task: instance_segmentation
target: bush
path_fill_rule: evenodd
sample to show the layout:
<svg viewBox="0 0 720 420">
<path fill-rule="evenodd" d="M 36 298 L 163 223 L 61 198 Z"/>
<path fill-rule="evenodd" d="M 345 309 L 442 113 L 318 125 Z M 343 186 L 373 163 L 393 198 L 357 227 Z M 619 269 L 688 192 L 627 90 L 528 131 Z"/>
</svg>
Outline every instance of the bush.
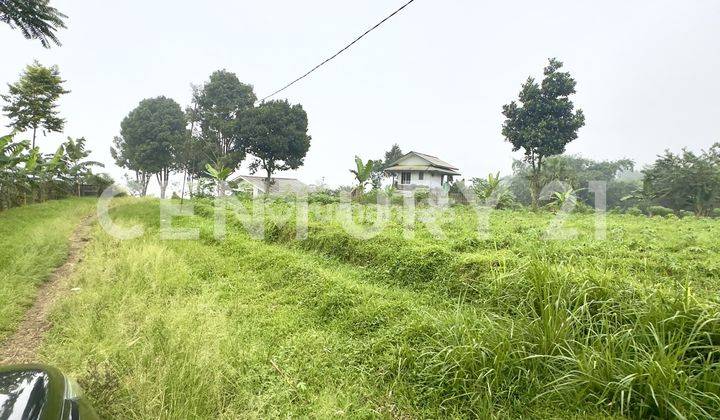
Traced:
<svg viewBox="0 0 720 420">
<path fill-rule="evenodd" d="M 689 217 L 691 217 L 695 215 L 693 212 L 685 210 L 679 210 L 677 213 L 678 216 L 682 218 Z"/>
<path fill-rule="evenodd" d="M 637 207 L 631 207 L 627 209 L 626 209 L 625 213 L 629 215 L 638 216 L 644 215 L 641 209 Z"/>
<path fill-rule="evenodd" d="M 422 188 L 414 191 L 414 196 L 416 204 L 427 204 L 429 200 L 430 196 L 430 192 L 428 189 Z"/>
<path fill-rule="evenodd" d="M 711 213 L 712 217 L 719 218 L 720 218 L 720 208 L 715 208 Z"/>
<path fill-rule="evenodd" d="M 308 203 L 313 204 L 331 204 L 340 202 L 339 197 L 329 194 L 325 192 L 315 192 L 317 193 L 312 193 L 308 195 Z"/>
<path fill-rule="evenodd" d="M 660 216 L 665 217 L 675 213 L 672 209 L 661 206 L 650 206 L 647 210 L 649 215 L 652 216 Z"/>
</svg>

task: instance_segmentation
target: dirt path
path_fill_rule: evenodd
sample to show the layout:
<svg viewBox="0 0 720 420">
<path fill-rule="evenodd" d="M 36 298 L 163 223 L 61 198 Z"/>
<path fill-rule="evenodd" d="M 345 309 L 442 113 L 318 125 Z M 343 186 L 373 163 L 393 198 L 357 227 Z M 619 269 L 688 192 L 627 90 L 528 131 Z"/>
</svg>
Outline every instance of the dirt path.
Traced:
<svg viewBox="0 0 720 420">
<path fill-rule="evenodd" d="M 69 252 L 65 263 L 53 271 L 47 281 L 41 285 L 38 291 L 35 303 L 28 311 L 15 332 L 0 344 L 0 364 L 28 363 L 37 361 L 36 352 L 43 338 L 50 327 L 48 316 L 55 302 L 63 295 L 68 292 L 64 286 L 64 280 L 74 272 L 76 264 L 82 260 L 82 252 L 90 237 L 91 226 L 95 218 L 94 216 L 89 216 L 83 219 L 70 237 Z"/>
</svg>

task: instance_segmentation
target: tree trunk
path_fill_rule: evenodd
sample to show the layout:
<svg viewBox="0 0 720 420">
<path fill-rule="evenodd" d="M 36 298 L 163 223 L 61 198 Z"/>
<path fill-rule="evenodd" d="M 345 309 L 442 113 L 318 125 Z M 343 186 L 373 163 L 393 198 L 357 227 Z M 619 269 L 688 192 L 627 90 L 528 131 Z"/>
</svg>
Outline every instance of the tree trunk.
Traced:
<svg viewBox="0 0 720 420">
<path fill-rule="evenodd" d="M 37 127 L 33 127 L 32 147 L 33 149 L 35 148 L 36 138 L 36 133 Z"/>
<path fill-rule="evenodd" d="M 168 183 L 169 171 L 170 170 L 165 168 L 156 174 L 156 175 L 160 188 L 160 197 L 161 199 L 165 199 L 166 191 Z"/>
<path fill-rule="evenodd" d="M 270 189 L 272 181 L 272 174 L 273 170 L 267 165 L 265 165 L 267 176 L 265 180 L 265 186 L 266 188 L 265 195 L 268 196 L 270 192 Z"/>
<path fill-rule="evenodd" d="M 531 197 L 531 205 L 533 210 L 537 210 L 539 207 L 539 197 L 541 190 L 541 179 L 542 157 L 537 157 L 537 161 L 536 163 L 534 156 L 532 162 L 532 172 L 530 181 Z"/>
</svg>

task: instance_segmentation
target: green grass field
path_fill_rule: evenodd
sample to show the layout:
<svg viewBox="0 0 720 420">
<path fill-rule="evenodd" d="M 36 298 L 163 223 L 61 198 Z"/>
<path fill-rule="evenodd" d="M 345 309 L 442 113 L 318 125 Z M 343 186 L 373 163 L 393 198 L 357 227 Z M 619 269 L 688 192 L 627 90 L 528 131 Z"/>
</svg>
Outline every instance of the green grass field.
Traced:
<svg viewBox="0 0 720 420">
<path fill-rule="evenodd" d="M 114 240 L 98 228 L 71 285 L 80 289 L 58 305 L 52 316 L 54 326 L 41 349 L 41 358 L 76 376 L 103 418 L 387 417 L 392 418 L 483 417 L 515 418 L 660 417 L 710 418 L 720 416 L 720 321 L 718 291 L 720 225 L 712 219 L 667 219 L 609 215 L 606 241 L 594 241 L 594 215 L 573 215 L 567 224 L 580 234 L 575 240 L 553 241 L 542 239 L 552 215 L 504 211 L 492 213 L 490 237 L 478 239 L 472 210 L 455 209 L 440 221 L 446 236 L 437 240 L 420 224 L 411 239 L 404 239 L 401 217 L 394 211 L 390 225 L 372 240 L 357 240 L 329 216 L 336 206 L 312 208 L 307 240 L 294 241 L 295 228 L 268 216 L 265 241 L 252 240 L 236 220 L 229 221 L 225 240 L 214 239 L 210 204 L 196 203 L 196 217 L 178 219 L 177 225 L 200 228 L 200 241 L 159 240 L 160 218 L 158 202 L 126 200 L 111 212 L 118 223 L 144 225 L 146 234 L 134 240 Z"/>
<path fill-rule="evenodd" d="M 15 328 L 25 311 L 32 303 L 38 286 L 46 279 L 54 268 L 62 264 L 68 252 L 68 238 L 82 218 L 90 214 L 94 208 L 95 201 L 91 199 L 69 199 L 28 206 L 0 212 L 0 341 Z"/>
</svg>

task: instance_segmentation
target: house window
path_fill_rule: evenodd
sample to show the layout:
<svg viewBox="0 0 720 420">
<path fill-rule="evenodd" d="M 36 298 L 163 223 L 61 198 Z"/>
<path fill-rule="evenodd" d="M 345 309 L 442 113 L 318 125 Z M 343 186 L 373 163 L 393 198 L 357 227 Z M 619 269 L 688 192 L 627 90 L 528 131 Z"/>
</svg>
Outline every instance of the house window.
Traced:
<svg viewBox="0 0 720 420">
<path fill-rule="evenodd" d="M 424 180 L 424 172 L 419 172 L 419 180 Z"/>
<path fill-rule="evenodd" d="M 401 175 L 401 184 L 410 184 L 411 180 L 411 173 L 409 172 L 402 172 Z"/>
</svg>

